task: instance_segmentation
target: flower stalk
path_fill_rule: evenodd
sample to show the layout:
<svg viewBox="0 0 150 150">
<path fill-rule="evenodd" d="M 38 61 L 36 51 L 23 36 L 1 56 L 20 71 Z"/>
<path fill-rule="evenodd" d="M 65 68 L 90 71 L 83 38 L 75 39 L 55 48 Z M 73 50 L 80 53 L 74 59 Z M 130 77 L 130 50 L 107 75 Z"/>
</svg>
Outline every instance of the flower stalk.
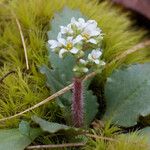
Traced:
<svg viewBox="0 0 150 150">
<path fill-rule="evenodd" d="M 83 106 L 84 108 L 83 104 L 84 105 L 83 88 L 83 82 L 81 78 L 74 77 L 76 78 L 73 79 L 73 87 L 72 102 L 72 115 L 73 123 L 75 127 L 82 127 L 83 125 L 84 111 Z"/>
</svg>

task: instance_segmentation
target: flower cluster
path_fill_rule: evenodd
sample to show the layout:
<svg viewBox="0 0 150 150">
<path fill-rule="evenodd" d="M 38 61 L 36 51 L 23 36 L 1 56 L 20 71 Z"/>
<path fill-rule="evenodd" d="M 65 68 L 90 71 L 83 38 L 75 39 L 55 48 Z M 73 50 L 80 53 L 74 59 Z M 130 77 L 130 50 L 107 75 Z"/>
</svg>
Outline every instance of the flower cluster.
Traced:
<svg viewBox="0 0 150 150">
<path fill-rule="evenodd" d="M 53 51 L 58 54 L 60 58 L 63 58 L 67 56 L 67 54 L 71 54 L 76 58 L 77 62 L 76 66 L 73 69 L 77 76 L 81 76 L 88 72 L 93 66 L 97 68 L 99 68 L 101 66 L 105 65 L 105 62 L 100 59 L 100 58 L 102 54 L 102 50 L 100 49 L 102 38 L 103 40 L 103 35 L 101 29 L 97 27 L 97 22 L 94 20 L 90 20 L 86 21 L 82 18 L 79 18 L 77 21 L 74 17 L 70 20 L 72 21 L 66 26 L 60 26 L 60 32 L 58 33 L 57 40 L 49 40 L 48 42 L 52 51 Z M 87 51 L 90 51 L 91 53 L 90 52 L 87 56 Z"/>
</svg>

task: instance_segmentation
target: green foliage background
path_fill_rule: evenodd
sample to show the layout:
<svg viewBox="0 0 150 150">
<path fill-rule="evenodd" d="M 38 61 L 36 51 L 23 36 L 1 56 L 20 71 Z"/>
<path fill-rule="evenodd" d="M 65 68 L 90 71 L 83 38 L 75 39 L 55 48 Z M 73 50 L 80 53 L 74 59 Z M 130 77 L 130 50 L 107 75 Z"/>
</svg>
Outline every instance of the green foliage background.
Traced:
<svg viewBox="0 0 150 150">
<path fill-rule="evenodd" d="M 9 0 L 10 1 L 4 0 L 0 4 L 0 76 L 2 76 L 11 70 L 15 70 L 16 72 L 5 79 L 3 83 L 0 86 L 0 116 L 1 118 L 9 116 L 24 110 L 29 107 L 39 102 L 50 95 L 50 90 L 45 85 L 45 77 L 39 73 L 39 67 L 44 64 L 49 65 L 47 56 L 48 57 L 46 45 L 47 41 L 47 32 L 49 29 L 49 22 L 53 17 L 55 13 L 61 11 L 66 5 L 70 8 L 79 10 L 86 16 L 91 19 L 95 19 L 98 23 L 99 26 L 105 34 L 103 44 L 103 48 L 104 52 L 103 57 L 107 63 L 109 62 L 124 51 L 138 43 L 144 38 L 145 31 L 141 31 L 134 29 L 136 28 L 131 27 L 131 23 L 127 16 L 130 14 L 120 14 L 120 8 L 114 8 L 110 2 L 106 1 L 100 3 L 94 0 L 61 0 L 61 2 L 58 0 Z M 59 113 L 59 109 L 54 103 L 50 103 L 39 108 L 29 113 L 24 115 L 23 118 L 30 118 L 30 115 L 34 113 L 40 116 L 48 119 L 52 121 L 63 116 Z M 111 73 L 113 69 L 119 66 L 123 63 L 145 62 L 150 60 L 150 53 L 147 49 L 143 49 L 136 53 L 131 55 L 125 59 L 115 64 L 106 70 L 106 76 Z M 19 21 L 23 31 L 27 48 L 30 69 L 26 70 L 25 60 L 24 53 L 19 31 L 13 13 L 14 13 Z M 8 127 L 13 127 L 18 125 L 19 118 L 17 118 L 0 125 L 1 128 Z"/>
</svg>

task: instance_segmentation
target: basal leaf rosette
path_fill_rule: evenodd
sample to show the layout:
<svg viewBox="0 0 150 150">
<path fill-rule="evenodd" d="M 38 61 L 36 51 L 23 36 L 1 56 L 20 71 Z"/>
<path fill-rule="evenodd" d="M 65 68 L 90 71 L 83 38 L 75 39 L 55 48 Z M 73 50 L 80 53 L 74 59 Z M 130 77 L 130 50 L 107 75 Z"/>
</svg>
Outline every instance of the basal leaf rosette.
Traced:
<svg viewBox="0 0 150 150">
<path fill-rule="evenodd" d="M 60 59 L 62 59 L 65 57 L 70 56 L 67 54 L 71 54 L 75 57 L 76 61 L 76 64 L 73 69 L 73 71 L 76 77 L 81 77 L 88 73 L 92 68 L 95 71 L 102 70 L 99 68 L 102 68 L 105 64 L 105 62 L 101 59 L 102 53 L 101 45 L 103 37 L 103 34 L 101 30 L 97 25 L 97 22 L 94 20 L 90 20 L 86 21 L 82 18 L 79 18 L 77 21 L 73 16 L 70 23 L 66 26 L 60 26 L 60 31 L 58 34 L 57 39 L 48 41 L 51 50 L 59 55 Z"/>
</svg>

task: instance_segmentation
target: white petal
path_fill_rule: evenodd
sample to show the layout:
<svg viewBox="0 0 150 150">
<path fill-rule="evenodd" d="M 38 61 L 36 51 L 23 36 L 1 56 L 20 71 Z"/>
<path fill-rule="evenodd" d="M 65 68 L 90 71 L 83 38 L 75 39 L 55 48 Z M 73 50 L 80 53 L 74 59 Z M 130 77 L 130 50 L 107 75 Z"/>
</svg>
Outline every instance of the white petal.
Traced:
<svg viewBox="0 0 150 150">
<path fill-rule="evenodd" d="M 66 40 L 62 38 L 58 38 L 58 42 L 65 46 L 66 46 Z"/>
<path fill-rule="evenodd" d="M 63 37 L 62 36 L 61 32 L 60 31 L 57 36 L 57 40 Z"/>
<path fill-rule="evenodd" d="M 60 26 L 61 30 L 61 33 L 64 34 L 68 33 L 72 34 L 73 32 L 73 30 L 71 28 L 71 24 L 66 25 L 68 26 Z"/>
<path fill-rule="evenodd" d="M 74 37 L 70 36 L 68 37 L 67 38 L 67 42 L 71 42 L 72 43 L 73 38 Z"/>
<path fill-rule="evenodd" d="M 99 50 L 101 49 L 95 49 L 97 50 L 93 50 L 91 53 L 91 54 L 93 58 L 94 59 L 95 59 L 99 58 L 102 54 L 103 53 Z"/>
<path fill-rule="evenodd" d="M 95 62 L 95 64 L 99 64 L 101 62 L 97 59 L 93 62 Z"/>
<path fill-rule="evenodd" d="M 79 18 L 78 21 L 83 24 L 85 23 L 85 20 L 83 18 Z"/>
<path fill-rule="evenodd" d="M 97 48 L 96 53 L 98 59 L 102 54 L 101 50 L 99 49 L 98 50 Z"/>
<path fill-rule="evenodd" d="M 88 55 L 88 59 L 90 60 L 93 60 L 91 53 Z"/>
<path fill-rule="evenodd" d="M 96 62 L 94 63 L 99 64 L 99 60 L 98 60 L 101 55 L 102 55 L 102 51 L 101 53 L 100 49 L 96 49 L 98 50 L 92 50 L 92 52 L 88 55 L 88 59 L 91 61 Z"/>
<path fill-rule="evenodd" d="M 73 34 L 73 31 L 71 27 L 68 28 L 68 33 Z"/>
<path fill-rule="evenodd" d="M 76 17 L 72 17 L 71 19 L 71 23 L 73 23 L 73 24 L 77 22 L 75 18 Z"/>
<path fill-rule="evenodd" d="M 61 49 L 59 52 L 59 57 L 62 58 L 63 58 L 63 54 L 67 52 L 69 52 L 65 49 Z"/>
<path fill-rule="evenodd" d="M 84 38 L 80 35 L 79 35 L 73 40 L 73 44 L 75 44 L 82 41 L 83 39 Z"/>
<path fill-rule="evenodd" d="M 76 54 L 77 54 L 79 50 L 77 48 L 73 47 L 70 51 L 71 53 Z"/>
<path fill-rule="evenodd" d="M 94 59 L 98 58 L 97 57 L 97 50 L 92 50 L 91 54 Z"/>
<path fill-rule="evenodd" d="M 71 23 L 66 26 L 68 27 L 66 28 L 71 29 Z"/>
<path fill-rule="evenodd" d="M 93 30 L 90 35 L 92 36 L 96 36 L 100 35 L 101 31 L 99 30 Z"/>
<path fill-rule="evenodd" d="M 94 20 L 89 20 L 88 19 L 87 24 L 92 24 L 93 26 L 97 27 L 97 22 Z"/>
<path fill-rule="evenodd" d="M 85 67 L 85 68 L 82 69 L 83 72 L 86 73 L 90 70 L 89 69 Z"/>
<path fill-rule="evenodd" d="M 101 34 L 101 30 L 94 25 L 92 24 L 90 24 L 86 26 L 84 30 L 84 32 L 90 35 L 91 36 L 97 36 Z"/>
<path fill-rule="evenodd" d="M 93 44 L 97 44 L 96 40 L 94 39 L 90 39 L 87 41 Z"/>
<path fill-rule="evenodd" d="M 74 24 L 78 27 L 80 23 L 78 22 L 80 21 L 75 21 L 77 20 L 73 17 L 71 20 L 71 24 Z"/>
<path fill-rule="evenodd" d="M 50 48 L 54 49 L 55 48 L 59 46 L 58 42 L 55 40 L 49 40 L 48 43 L 50 44 Z"/>
<path fill-rule="evenodd" d="M 71 24 L 75 24 L 78 29 L 81 30 L 86 26 L 86 23 L 84 19 L 83 18 L 79 18 L 77 22 L 76 19 L 73 17 L 71 20 Z"/>
<path fill-rule="evenodd" d="M 63 26 L 60 26 L 61 30 L 62 35 L 63 34 L 67 33 L 67 28 Z"/>
<path fill-rule="evenodd" d="M 82 59 L 81 59 L 78 61 L 82 64 L 86 64 L 86 61 Z"/>
<path fill-rule="evenodd" d="M 87 24 L 87 27 L 86 25 L 85 30 L 96 30 L 96 28 L 94 24 Z"/>
<path fill-rule="evenodd" d="M 58 41 L 54 40 L 48 40 L 48 42 L 51 46 L 52 45 Z"/>
</svg>

